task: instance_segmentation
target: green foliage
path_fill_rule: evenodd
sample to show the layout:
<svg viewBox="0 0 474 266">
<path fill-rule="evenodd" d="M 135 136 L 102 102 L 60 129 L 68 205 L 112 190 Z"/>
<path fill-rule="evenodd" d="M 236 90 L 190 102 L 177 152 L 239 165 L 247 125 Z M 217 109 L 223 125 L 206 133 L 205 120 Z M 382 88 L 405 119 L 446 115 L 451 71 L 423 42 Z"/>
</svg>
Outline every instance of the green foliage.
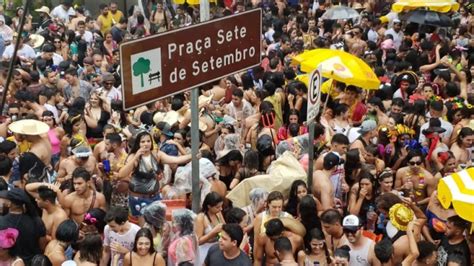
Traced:
<svg viewBox="0 0 474 266">
<path fill-rule="evenodd" d="M 149 72 L 150 72 L 150 60 L 142 57 L 140 57 L 133 65 L 133 75 L 136 76 L 140 76 L 141 80 L 141 87 L 144 87 L 144 80 L 143 75 Z"/>
</svg>

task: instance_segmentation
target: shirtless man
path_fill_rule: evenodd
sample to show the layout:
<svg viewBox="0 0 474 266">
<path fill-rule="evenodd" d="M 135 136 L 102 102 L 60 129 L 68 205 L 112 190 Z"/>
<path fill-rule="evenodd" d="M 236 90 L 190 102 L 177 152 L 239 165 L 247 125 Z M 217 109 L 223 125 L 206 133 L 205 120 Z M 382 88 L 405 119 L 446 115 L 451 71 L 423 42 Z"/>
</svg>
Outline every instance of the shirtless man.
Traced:
<svg viewBox="0 0 474 266">
<path fill-rule="evenodd" d="M 340 161 L 339 156 L 332 152 L 330 152 L 323 158 L 323 170 L 318 170 L 314 171 L 313 176 L 313 191 L 314 195 L 321 203 L 322 207 L 322 211 L 333 208 L 335 204 L 334 195 L 334 188 L 331 182 L 330 178 L 333 172 L 334 172 Z"/>
<path fill-rule="evenodd" d="M 45 123 L 32 120 L 25 120 L 21 121 L 17 121 L 9 124 L 9 129 L 13 132 L 20 135 L 20 138 L 30 143 L 30 147 L 28 151 L 33 153 L 48 167 L 51 163 L 51 145 L 48 138 L 46 133 L 48 132 L 49 128 Z"/>
<path fill-rule="evenodd" d="M 302 237 L 289 231 L 286 231 L 283 224 L 281 220 L 276 218 L 268 221 L 265 226 L 266 231 L 264 235 L 260 234 L 256 242 L 254 253 L 254 266 L 261 266 L 263 257 L 265 254 L 265 265 L 275 265 L 279 264 L 278 259 L 275 255 L 274 243 L 277 239 L 281 237 L 285 237 L 289 239 L 293 250 L 293 255 L 303 248 L 303 241 Z"/>
<path fill-rule="evenodd" d="M 342 220 L 342 216 L 337 209 L 330 209 L 325 211 L 321 215 L 321 222 L 327 246 L 329 251 L 333 254 L 336 249 L 348 243 L 346 236 L 344 234 L 342 224 L 341 225 Z"/>
<path fill-rule="evenodd" d="M 456 158 L 457 162 L 462 168 L 466 168 L 468 166 L 472 164 L 471 159 L 471 151 L 470 149 L 472 146 L 474 138 L 474 132 L 470 127 L 465 127 L 460 130 L 455 143 L 451 146 L 451 150 Z"/>
<path fill-rule="evenodd" d="M 73 149 L 73 155 L 64 160 L 60 162 L 59 167 L 57 179 L 61 183 L 65 181 L 71 179 L 72 175 L 76 168 L 81 167 L 85 168 L 89 173 L 95 174 L 99 174 L 98 168 L 97 161 L 95 157 L 89 155 L 92 155 L 90 148 L 86 146 L 81 146 Z"/>
<path fill-rule="evenodd" d="M 368 116 L 373 119 L 376 119 L 378 125 L 387 125 L 389 121 L 389 117 L 386 115 L 386 111 L 384 107 L 383 103 L 381 99 L 377 97 L 372 97 L 368 100 L 367 105 L 367 112 L 366 116 Z"/>
<path fill-rule="evenodd" d="M 345 181 L 344 170 L 344 164 L 340 163 L 331 173 L 330 180 L 333 189 L 332 194 L 333 198 L 337 198 L 339 201 L 343 199 L 343 193 L 347 193 L 349 191 L 349 187 Z M 344 158 L 347 151 L 349 145 L 349 141 L 346 135 L 338 133 L 333 136 L 331 140 L 331 146 L 330 151 L 339 156 L 339 158 Z M 329 153 L 322 153 L 318 158 L 315 163 L 314 170 L 324 170 L 323 164 L 325 156 Z"/>
<path fill-rule="evenodd" d="M 429 196 L 436 190 L 437 186 L 437 181 L 430 172 L 423 168 L 423 161 L 421 152 L 416 150 L 412 150 L 408 153 L 407 158 L 408 166 L 401 168 L 397 170 L 396 175 L 395 188 L 396 190 L 407 189 L 412 192 L 415 199 L 415 202 L 419 205 L 427 205 L 429 201 Z"/>
<path fill-rule="evenodd" d="M 105 150 L 106 152 L 106 147 L 105 140 L 107 135 L 112 133 L 116 133 L 114 126 L 113 126 L 109 124 L 105 125 L 103 129 L 103 133 L 104 139 L 95 145 L 93 152 L 94 157 L 95 157 L 98 162 L 101 161 L 101 155 Z"/>
<path fill-rule="evenodd" d="M 396 239 L 396 236 L 400 234 L 397 232 L 394 236 L 388 235 L 388 237 L 393 243 L 393 257 L 392 261 L 394 265 L 398 265 L 406 258 L 407 258 L 410 252 L 409 236 L 405 233 L 401 236 Z M 407 208 L 410 208 L 413 212 L 417 222 L 422 227 L 425 223 L 427 219 L 425 213 L 409 198 L 403 197 L 402 199 Z"/>
<path fill-rule="evenodd" d="M 106 211 L 106 203 L 104 195 L 101 193 L 97 192 L 91 188 L 91 175 L 86 169 L 82 167 L 78 167 L 73 171 L 72 176 L 73 185 L 75 191 L 72 193 L 64 196 L 62 193 L 58 193 L 58 200 L 70 218 L 74 220 L 77 224 L 81 224 L 83 220 L 85 213 L 91 209 L 96 208 L 100 208 Z M 59 188 L 54 188 L 58 190 L 59 192 Z"/>
<path fill-rule="evenodd" d="M 55 186 L 45 183 L 31 183 L 26 185 L 27 192 L 35 198 L 38 205 L 42 210 L 42 219 L 45 225 L 46 229 L 46 237 L 48 241 L 55 239 L 56 230 L 59 224 L 68 218 L 67 214 L 56 201 L 57 194 L 54 190 Z"/>
</svg>

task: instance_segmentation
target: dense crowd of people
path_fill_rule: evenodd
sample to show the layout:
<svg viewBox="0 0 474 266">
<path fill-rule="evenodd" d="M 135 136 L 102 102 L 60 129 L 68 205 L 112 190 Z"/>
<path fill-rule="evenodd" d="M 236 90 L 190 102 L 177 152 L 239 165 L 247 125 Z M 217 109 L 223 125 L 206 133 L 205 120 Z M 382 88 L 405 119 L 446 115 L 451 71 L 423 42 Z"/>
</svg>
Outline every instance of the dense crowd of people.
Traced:
<svg viewBox="0 0 474 266">
<path fill-rule="evenodd" d="M 438 198 L 438 184 L 443 178 L 472 166 L 474 132 L 474 6 L 472 1 L 458 0 L 459 7 L 448 12 L 452 26 L 442 27 L 409 23 L 402 14 L 391 12 L 393 0 L 235 1 L 225 0 L 211 3 L 211 20 L 260 7 L 263 11 L 262 65 L 199 87 L 199 141 L 200 189 L 192 188 L 190 93 L 186 92 L 127 111 L 123 111 L 119 44 L 127 41 L 199 23 L 199 6 L 149 0 L 121 11 L 116 2 L 101 4 L 98 17 L 70 0 L 64 0 L 57 7 L 39 6 L 26 15 L 22 32 L 20 23 L 24 10 L 7 2 L 0 9 L 0 86 L 5 102 L 0 130 L 0 265 L 167 265 L 171 266 L 198 265 L 355 265 L 473 265 L 474 237 L 471 222 L 463 219 L 453 207 L 444 208 Z M 358 87 L 327 79 L 319 113 L 316 120 L 314 143 L 308 141 L 307 106 L 307 85 L 300 78 L 303 73 L 291 59 L 306 50 L 318 48 L 344 50 L 364 60 L 374 71 L 381 83 L 378 89 Z M 324 16 L 325 12 L 339 5 L 350 7 L 360 14 L 354 19 L 331 19 Z M 201 208 L 198 214 L 191 212 L 191 191 L 201 191 Z M 314 161 L 308 162 L 308 145 L 314 145 Z M 9 62 L 14 64 L 10 84 L 6 84 Z M 307 183 L 308 164 L 313 164 L 312 182 Z M 469 214 L 474 208 L 473 202 L 464 206 Z M 13 57 L 17 39 L 19 43 L 17 54 Z"/>
</svg>

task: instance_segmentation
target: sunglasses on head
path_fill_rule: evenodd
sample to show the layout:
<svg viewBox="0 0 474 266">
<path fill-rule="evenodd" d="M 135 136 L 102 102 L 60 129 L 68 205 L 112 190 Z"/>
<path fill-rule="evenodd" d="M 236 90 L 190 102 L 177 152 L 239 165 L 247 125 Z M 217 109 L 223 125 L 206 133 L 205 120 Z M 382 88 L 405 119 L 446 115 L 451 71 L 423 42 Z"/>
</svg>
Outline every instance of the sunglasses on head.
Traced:
<svg viewBox="0 0 474 266">
<path fill-rule="evenodd" d="M 422 161 L 409 161 L 408 163 L 413 166 L 414 165 L 421 165 L 422 163 Z"/>
</svg>

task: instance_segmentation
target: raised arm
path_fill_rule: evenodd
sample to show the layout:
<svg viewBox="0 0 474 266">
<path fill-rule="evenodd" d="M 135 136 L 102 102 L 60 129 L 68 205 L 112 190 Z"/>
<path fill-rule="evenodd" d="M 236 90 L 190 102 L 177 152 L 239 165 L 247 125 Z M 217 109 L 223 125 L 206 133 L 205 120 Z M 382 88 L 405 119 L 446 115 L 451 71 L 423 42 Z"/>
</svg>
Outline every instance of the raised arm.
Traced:
<svg viewBox="0 0 474 266">
<path fill-rule="evenodd" d="M 165 153 L 161 151 L 158 151 L 158 157 L 159 161 L 163 164 L 184 164 L 190 162 L 192 158 L 191 154 L 180 156 L 170 156 Z"/>
</svg>

